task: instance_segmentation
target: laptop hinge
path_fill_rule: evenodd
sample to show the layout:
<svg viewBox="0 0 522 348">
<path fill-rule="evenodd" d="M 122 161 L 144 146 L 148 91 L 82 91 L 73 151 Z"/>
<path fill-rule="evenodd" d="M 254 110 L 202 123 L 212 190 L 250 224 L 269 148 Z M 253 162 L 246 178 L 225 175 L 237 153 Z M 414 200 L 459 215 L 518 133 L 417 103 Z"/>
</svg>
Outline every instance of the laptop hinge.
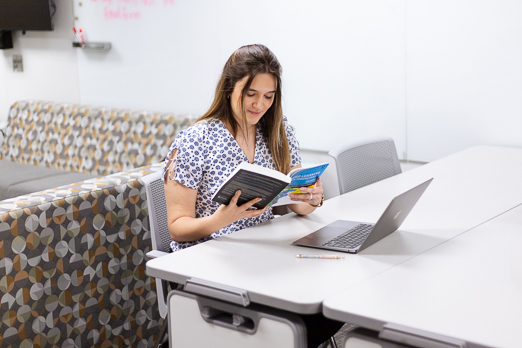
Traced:
<svg viewBox="0 0 522 348">
<path fill-rule="evenodd" d="M 247 307 L 250 303 L 249 297 L 247 291 L 245 290 L 225 285 L 205 280 L 194 278 L 190 278 L 185 282 L 184 290 L 191 293 L 202 295 Z"/>
<path fill-rule="evenodd" d="M 379 338 L 411 345 L 416 347 L 433 348 L 467 348 L 466 342 L 461 340 L 433 333 L 426 331 L 415 329 L 400 325 L 387 323 L 379 333 Z"/>
</svg>

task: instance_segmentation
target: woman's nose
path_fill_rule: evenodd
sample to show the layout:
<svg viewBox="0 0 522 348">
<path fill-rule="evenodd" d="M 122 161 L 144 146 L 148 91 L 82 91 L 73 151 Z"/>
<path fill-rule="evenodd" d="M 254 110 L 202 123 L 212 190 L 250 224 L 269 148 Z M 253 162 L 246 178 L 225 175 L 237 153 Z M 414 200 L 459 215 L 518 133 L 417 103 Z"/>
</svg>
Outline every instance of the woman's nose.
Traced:
<svg viewBox="0 0 522 348">
<path fill-rule="evenodd" d="M 254 107 L 258 108 L 262 108 L 264 105 L 263 96 L 259 96 L 261 97 L 257 97 L 254 101 Z"/>
</svg>

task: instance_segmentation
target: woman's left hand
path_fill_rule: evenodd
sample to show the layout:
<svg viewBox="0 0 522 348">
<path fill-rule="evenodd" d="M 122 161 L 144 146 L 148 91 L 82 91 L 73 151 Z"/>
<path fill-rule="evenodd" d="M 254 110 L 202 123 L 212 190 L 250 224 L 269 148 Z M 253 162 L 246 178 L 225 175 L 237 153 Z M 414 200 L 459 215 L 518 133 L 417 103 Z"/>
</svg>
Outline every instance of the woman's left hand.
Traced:
<svg viewBox="0 0 522 348">
<path fill-rule="evenodd" d="M 289 194 L 289 197 L 294 201 L 299 201 L 307 203 L 314 206 L 320 204 L 322 199 L 323 192 L 323 186 L 322 182 L 319 177 L 313 187 L 300 187 L 301 192 L 305 192 L 307 193 L 293 194 Z"/>
</svg>

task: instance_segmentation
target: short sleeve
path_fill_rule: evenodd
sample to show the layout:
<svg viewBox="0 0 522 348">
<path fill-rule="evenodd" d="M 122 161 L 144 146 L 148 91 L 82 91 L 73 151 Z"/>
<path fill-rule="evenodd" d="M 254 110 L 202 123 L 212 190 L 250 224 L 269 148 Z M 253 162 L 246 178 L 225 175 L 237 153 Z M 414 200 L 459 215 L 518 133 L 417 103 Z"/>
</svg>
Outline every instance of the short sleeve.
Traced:
<svg viewBox="0 0 522 348">
<path fill-rule="evenodd" d="M 198 189 L 203 175 L 203 168 L 206 155 L 206 151 L 204 146 L 208 131 L 207 123 L 202 122 L 190 127 L 178 134 L 171 146 L 165 162 L 164 175 L 171 167 L 174 168 L 174 175 L 168 173 L 168 178 L 178 181 L 181 184 L 192 189 Z M 168 161 L 172 153 L 177 148 L 177 153 L 174 161 Z"/>
<path fill-rule="evenodd" d="M 299 149 L 299 144 L 295 135 L 295 131 L 291 125 L 289 125 L 287 117 L 285 115 L 284 120 L 284 124 L 288 141 L 291 159 L 291 168 L 292 168 L 300 164 L 301 164 L 302 161 Z"/>
</svg>

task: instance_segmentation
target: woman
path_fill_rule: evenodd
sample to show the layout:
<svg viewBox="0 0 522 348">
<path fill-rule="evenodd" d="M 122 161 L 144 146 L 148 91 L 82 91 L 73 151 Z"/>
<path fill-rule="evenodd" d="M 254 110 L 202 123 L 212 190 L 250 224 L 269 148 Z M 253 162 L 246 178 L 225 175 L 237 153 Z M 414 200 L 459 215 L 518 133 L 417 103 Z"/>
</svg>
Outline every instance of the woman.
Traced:
<svg viewBox="0 0 522 348">
<path fill-rule="evenodd" d="M 239 190 L 228 205 L 221 205 L 212 201 L 212 197 L 222 183 L 239 164 L 245 161 L 287 173 L 293 168 L 302 167 L 297 140 L 282 113 L 281 98 L 281 67 L 275 55 L 263 45 L 248 45 L 236 50 L 226 63 L 216 89 L 214 100 L 208 112 L 193 125 L 179 134 L 171 146 L 164 166 L 165 189 L 169 230 L 173 241 L 171 245 L 173 251 L 185 248 L 272 219 L 272 208 L 268 207 L 261 210 L 248 209 L 260 199 L 255 199 L 238 206 L 237 201 L 241 194 Z M 301 316 L 307 327 L 307 339 L 309 347 L 316 347 L 340 329 L 343 324 L 326 319 L 321 314 Z M 305 194 L 291 195 L 292 200 L 305 202 L 288 206 L 299 215 L 309 214 L 322 204 L 324 198 L 322 184 L 319 178 L 314 187 L 300 188 Z"/>
<path fill-rule="evenodd" d="M 239 190 L 228 205 L 220 205 L 211 199 L 219 186 L 238 165 L 245 161 L 278 170 L 286 174 L 292 169 L 301 166 L 297 140 L 282 113 L 281 98 L 281 67 L 274 54 L 263 45 L 250 45 L 239 48 L 226 63 L 216 89 L 215 97 L 210 110 L 192 126 L 179 134 L 170 148 L 164 170 L 169 227 L 172 240 L 171 246 L 174 251 L 272 219 L 273 215 L 270 207 L 260 210 L 248 209 L 260 199 L 254 199 L 238 207 Z M 323 185 L 319 179 L 314 187 L 301 189 L 307 194 L 291 194 L 292 200 L 307 202 L 288 206 L 296 213 L 302 215 L 310 213 L 323 202 Z"/>
</svg>

